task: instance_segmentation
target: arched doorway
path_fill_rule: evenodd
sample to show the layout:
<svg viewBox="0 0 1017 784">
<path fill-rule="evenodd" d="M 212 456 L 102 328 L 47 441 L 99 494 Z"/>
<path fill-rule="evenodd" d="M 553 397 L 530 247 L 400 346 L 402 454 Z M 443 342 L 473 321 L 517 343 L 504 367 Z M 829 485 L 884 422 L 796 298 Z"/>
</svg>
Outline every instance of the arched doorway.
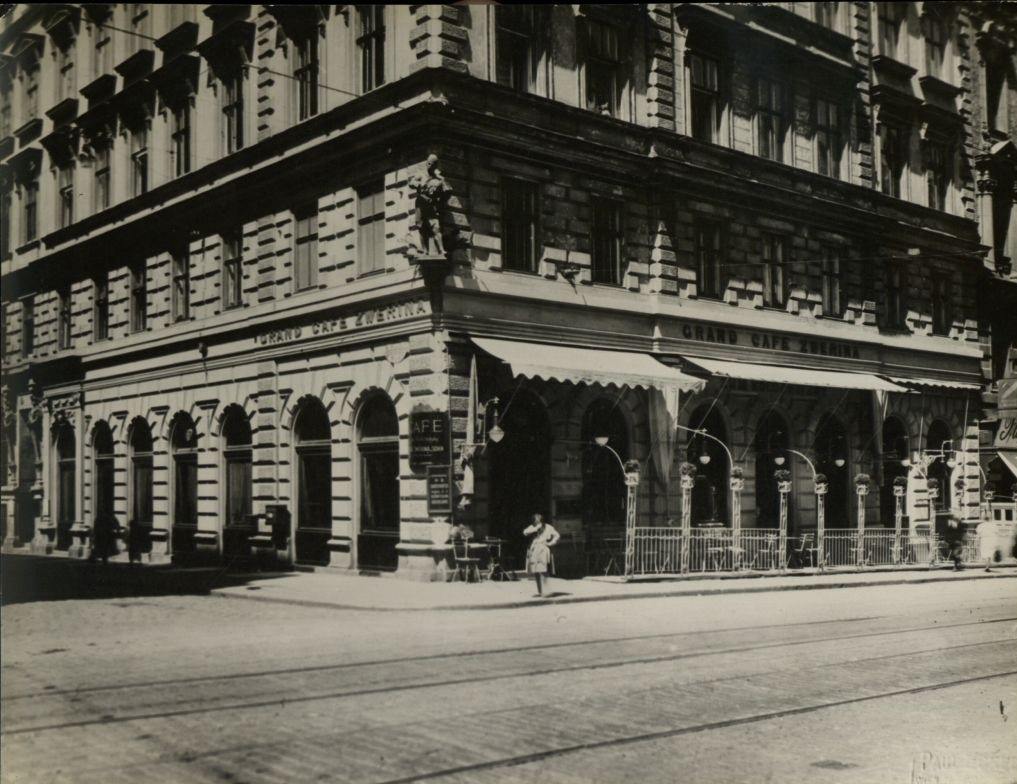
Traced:
<svg viewBox="0 0 1017 784">
<path fill-rule="evenodd" d="M 627 492 L 622 468 L 612 449 L 623 462 L 630 458 L 628 426 L 614 399 L 601 398 L 593 402 L 584 413 L 581 432 L 583 443 L 583 522 L 589 543 L 594 550 L 602 546 L 605 539 L 617 539 L 624 535 Z M 605 438 L 610 449 L 597 445 L 594 439 Z"/>
<path fill-rule="evenodd" d="M 952 468 L 948 463 L 954 459 L 952 436 L 948 425 L 940 420 L 934 420 L 929 429 L 925 446 L 926 451 L 932 455 L 938 455 L 928 468 L 927 474 L 929 479 L 935 479 L 939 485 L 938 497 L 934 503 L 936 526 L 936 533 L 943 534 L 947 529 L 951 512 L 952 498 Z"/>
<path fill-rule="evenodd" d="M 66 421 L 54 427 L 54 440 L 56 464 L 56 515 L 57 529 L 55 546 L 57 550 L 67 550 L 71 543 L 71 528 L 75 522 L 76 512 L 76 440 L 73 427 Z"/>
<path fill-rule="evenodd" d="M 782 451 L 789 447 L 789 430 L 783 417 L 775 411 L 769 411 L 760 421 L 757 427 L 755 438 L 755 491 L 756 517 L 755 528 L 779 528 L 779 495 L 775 473 L 780 467 L 775 461 L 782 456 Z"/>
<path fill-rule="evenodd" d="M 99 420 L 93 428 L 92 444 L 94 473 L 93 494 L 93 522 L 95 557 L 105 557 L 114 553 L 114 540 L 113 533 L 118 526 L 115 516 L 115 495 L 114 440 L 110 426 L 105 420 Z"/>
<path fill-rule="evenodd" d="M 130 465 L 130 513 L 128 537 L 128 546 L 132 558 L 150 550 L 150 536 L 153 519 L 153 440 L 150 426 L 144 418 L 138 417 L 132 421 L 129 431 Z"/>
<path fill-rule="evenodd" d="M 813 444 L 816 472 L 827 476 L 828 490 L 825 503 L 825 526 L 832 529 L 849 527 L 850 513 L 850 506 L 848 454 L 846 431 L 839 419 L 827 414 L 822 417 L 817 428 Z"/>
<path fill-rule="evenodd" d="M 910 456 L 908 436 L 902 421 L 896 417 L 889 417 L 884 421 L 882 429 L 882 482 L 880 490 L 880 513 L 882 526 L 891 527 L 895 526 L 896 503 L 893 491 L 894 481 L 899 477 L 907 477 L 908 469 L 902 462 Z M 903 525 L 906 531 L 908 527 L 905 503 L 904 507 L 905 515 Z"/>
<path fill-rule="evenodd" d="M 248 416 L 240 406 L 230 405 L 223 414 L 222 434 L 224 469 L 224 491 L 225 513 L 223 535 L 223 549 L 226 556 L 246 553 L 250 524 L 249 519 L 252 513 L 252 430 Z"/>
<path fill-rule="evenodd" d="M 728 518 L 728 494 L 729 460 L 723 447 L 710 438 L 692 435 L 686 449 L 686 460 L 698 467 L 691 498 L 691 521 L 698 525 L 722 525 Z M 696 410 L 690 419 L 689 427 L 705 431 L 726 445 L 728 441 L 727 430 L 722 416 L 715 406 L 708 404 Z"/>
<path fill-rule="evenodd" d="M 198 527 L 198 457 L 196 428 L 192 419 L 188 414 L 181 412 L 176 415 L 171 424 L 171 447 L 173 467 L 172 491 L 173 495 L 172 548 L 174 553 L 192 552 L 194 548 L 194 536 Z"/>
<path fill-rule="evenodd" d="M 400 532 L 399 428 L 396 409 L 388 397 L 378 393 L 365 402 L 358 416 L 357 437 L 359 460 L 359 520 L 357 546 L 357 564 L 360 569 L 393 570 L 397 567 L 397 548 Z"/>
<path fill-rule="evenodd" d="M 41 473 L 41 460 L 42 430 L 41 417 L 35 416 L 31 410 L 26 409 L 21 411 L 18 429 L 18 483 L 15 495 L 15 533 L 16 543 L 21 545 L 30 543 L 34 537 L 36 520 L 40 512 L 37 490 L 38 483 Z"/>
<path fill-rule="evenodd" d="M 331 427 L 327 411 L 319 399 L 308 398 L 301 403 L 296 414 L 293 428 L 296 454 L 296 502 L 297 512 L 295 536 L 295 559 L 298 563 L 327 565 L 329 561 L 327 543 L 331 536 L 332 506 L 331 465 Z"/>
</svg>

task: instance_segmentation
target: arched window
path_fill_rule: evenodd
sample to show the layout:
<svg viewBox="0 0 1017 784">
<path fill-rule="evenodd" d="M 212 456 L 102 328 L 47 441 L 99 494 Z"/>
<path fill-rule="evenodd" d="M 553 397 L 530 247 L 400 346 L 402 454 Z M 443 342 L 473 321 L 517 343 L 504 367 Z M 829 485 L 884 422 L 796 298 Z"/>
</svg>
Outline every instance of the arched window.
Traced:
<svg viewBox="0 0 1017 784">
<path fill-rule="evenodd" d="M 692 497 L 691 519 L 698 524 L 721 524 L 727 519 L 729 462 L 726 452 L 722 446 L 709 438 L 692 435 L 687 447 L 686 460 L 696 465 L 697 471 Z M 713 437 L 727 445 L 728 437 L 723 418 L 714 406 L 707 404 L 696 410 L 690 420 L 689 427 L 699 430 L 704 429 Z"/>
<path fill-rule="evenodd" d="M 582 429 L 582 437 L 584 445 L 583 480 L 584 524 L 600 528 L 619 528 L 624 526 L 626 510 L 626 489 L 622 467 L 610 448 L 624 461 L 629 459 L 629 439 L 626 421 L 613 400 L 599 399 L 590 405 L 585 412 Z M 596 445 L 595 439 L 605 437 L 610 449 Z"/>
<path fill-rule="evenodd" d="M 129 434 L 131 477 L 131 514 L 130 525 L 151 527 L 153 518 L 153 440 L 149 424 L 143 417 L 136 417 L 131 424 Z"/>
<path fill-rule="evenodd" d="M 393 404 L 385 395 L 377 394 L 365 402 L 357 419 L 357 437 L 359 457 L 359 528 L 357 550 L 357 561 L 360 568 L 391 570 L 397 566 L 396 546 L 399 540 L 400 522 L 399 441 L 398 416 Z"/>
<path fill-rule="evenodd" d="M 191 417 L 183 412 L 179 412 L 173 419 L 171 425 L 171 445 L 173 465 L 173 547 L 175 552 L 191 549 L 194 533 L 197 529 L 198 521 L 198 459 L 197 436 L 195 425 Z"/>
<path fill-rule="evenodd" d="M 827 476 L 828 490 L 825 506 L 825 525 L 830 528 L 849 528 L 850 507 L 848 454 L 846 432 L 840 420 L 830 415 L 824 415 L 818 425 L 813 445 L 816 471 Z"/>
<path fill-rule="evenodd" d="M 896 417 L 889 417 L 884 421 L 882 429 L 882 482 L 880 490 L 880 510 L 883 527 L 889 527 L 895 524 L 896 503 L 893 492 L 894 481 L 899 477 L 908 477 L 908 468 L 901 462 L 910 457 L 909 441 L 906 430 L 901 420 Z M 907 526 L 906 519 L 903 525 Z"/>
<path fill-rule="evenodd" d="M 938 457 L 928 466 L 928 478 L 937 480 L 939 484 L 939 493 L 934 505 L 937 514 L 944 517 L 943 528 L 951 509 L 952 493 L 952 468 L 947 464 L 954 459 L 952 436 L 948 425 L 940 420 L 934 420 L 929 428 L 925 447 L 927 452 Z"/>
<path fill-rule="evenodd" d="M 226 511 L 225 522 L 228 527 L 245 527 L 252 512 L 252 430 L 247 414 L 240 406 L 230 405 L 223 414 L 222 434 L 225 469 L 225 495 Z"/>
<path fill-rule="evenodd" d="M 755 472 L 756 528 L 777 528 L 779 524 L 779 496 L 775 474 L 779 467 L 775 461 L 783 456 L 781 451 L 788 448 L 788 428 L 782 416 L 774 411 L 769 411 L 760 421 L 757 427 L 755 438 Z"/>
<path fill-rule="evenodd" d="M 67 550 L 71 543 L 70 530 L 75 521 L 76 511 L 76 440 L 73 427 L 65 422 L 55 428 L 54 436 L 57 476 L 57 494 L 56 498 L 57 508 L 57 531 L 56 550 Z"/>
<path fill-rule="evenodd" d="M 327 411 L 320 400 L 309 398 L 301 402 L 295 417 L 294 434 L 297 459 L 297 522 L 295 545 L 296 560 L 302 563 L 327 564 L 329 559 L 327 543 L 331 535 L 332 498 L 331 475 L 331 427 Z"/>
<path fill-rule="evenodd" d="M 92 444 L 94 465 L 94 525 L 111 524 L 114 517 L 115 486 L 114 481 L 114 440 L 109 424 L 103 420 L 99 420 L 94 427 Z"/>
</svg>

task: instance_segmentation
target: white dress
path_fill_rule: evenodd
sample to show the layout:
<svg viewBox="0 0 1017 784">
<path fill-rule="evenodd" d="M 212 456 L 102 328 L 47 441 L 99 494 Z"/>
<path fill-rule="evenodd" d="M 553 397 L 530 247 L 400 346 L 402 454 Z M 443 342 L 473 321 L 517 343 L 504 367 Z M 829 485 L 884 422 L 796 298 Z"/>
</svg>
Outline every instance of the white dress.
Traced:
<svg viewBox="0 0 1017 784">
<path fill-rule="evenodd" d="M 524 535 L 533 535 L 527 554 L 527 574 L 543 574 L 554 573 L 553 558 L 550 548 L 559 542 L 560 534 L 549 524 L 545 523 L 541 525 L 534 524 L 523 530 Z"/>
</svg>

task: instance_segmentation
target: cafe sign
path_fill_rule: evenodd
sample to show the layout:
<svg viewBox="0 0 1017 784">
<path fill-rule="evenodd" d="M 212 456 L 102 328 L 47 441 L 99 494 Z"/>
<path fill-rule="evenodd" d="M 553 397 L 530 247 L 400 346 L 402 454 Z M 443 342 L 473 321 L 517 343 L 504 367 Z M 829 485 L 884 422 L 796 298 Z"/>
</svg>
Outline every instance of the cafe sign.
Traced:
<svg viewBox="0 0 1017 784">
<path fill-rule="evenodd" d="M 449 420 L 447 412 L 433 411 L 417 411 L 410 414 L 410 467 L 415 472 L 424 472 L 430 465 L 450 465 Z"/>
<path fill-rule="evenodd" d="M 283 344 L 303 339 L 327 336 L 377 325 L 382 325 L 407 319 L 420 315 L 427 315 L 429 311 L 427 303 L 423 300 L 413 300 L 364 310 L 341 316 L 314 321 L 310 323 L 262 332 L 255 336 L 256 343 L 260 346 Z"/>
<path fill-rule="evenodd" d="M 735 329 L 725 326 L 715 326 L 702 324 L 682 323 L 681 328 L 682 337 L 688 340 L 730 346 L 740 346 L 801 354 L 856 359 L 860 358 L 859 347 L 854 344 L 841 341 L 834 341 L 806 336 L 797 336 L 774 332 Z"/>
</svg>

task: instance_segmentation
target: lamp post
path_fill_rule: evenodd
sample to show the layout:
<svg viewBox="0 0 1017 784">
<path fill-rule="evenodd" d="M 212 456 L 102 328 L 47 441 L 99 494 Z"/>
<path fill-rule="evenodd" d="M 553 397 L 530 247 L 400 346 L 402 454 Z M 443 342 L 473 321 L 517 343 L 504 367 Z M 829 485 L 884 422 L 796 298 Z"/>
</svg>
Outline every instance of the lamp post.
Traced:
<svg viewBox="0 0 1017 784">
<path fill-rule="evenodd" d="M 788 501 L 788 497 L 792 488 L 791 472 L 786 469 L 780 469 L 775 472 L 774 476 L 777 482 L 777 487 L 779 494 L 779 520 L 778 553 L 781 571 L 785 571 L 787 558 Z"/>
<path fill-rule="evenodd" d="M 825 562 L 825 497 L 828 491 L 828 483 L 824 474 L 819 474 L 813 462 L 802 452 L 789 448 L 783 448 L 783 450 L 798 456 L 804 460 L 810 469 L 814 485 L 814 490 L 817 500 L 817 532 L 816 536 L 817 558 L 817 565 L 819 569 L 823 569 Z M 833 461 L 838 468 L 843 467 L 845 460 L 841 458 L 837 458 Z M 779 466 L 783 464 L 784 458 L 778 455 L 773 461 Z"/>
<path fill-rule="evenodd" d="M 907 478 L 903 476 L 899 476 L 894 479 L 893 487 L 893 491 L 895 502 L 895 528 L 893 550 L 893 559 L 894 563 L 899 565 L 902 559 L 901 546 L 902 527 L 904 512 L 904 505 L 907 489 Z"/>
<path fill-rule="evenodd" d="M 626 578 L 632 577 L 634 570 L 635 531 L 637 496 L 637 491 L 640 479 L 639 464 L 636 460 L 623 461 L 620 456 L 608 443 L 608 436 L 598 436 L 593 440 L 596 445 L 609 451 L 616 459 L 622 471 L 626 488 L 626 510 L 624 572 Z"/>
<path fill-rule="evenodd" d="M 860 474 L 855 477 L 855 489 L 857 497 L 857 519 L 858 523 L 856 557 L 856 565 L 860 569 L 864 566 L 865 558 L 865 549 L 864 545 L 866 516 L 864 499 L 868 495 L 870 478 L 867 474 Z"/>
<path fill-rule="evenodd" d="M 741 511 L 740 496 L 736 496 L 744 486 L 744 482 L 735 482 L 739 477 L 734 474 L 735 463 L 732 452 L 722 440 L 708 433 L 705 428 L 691 428 L 678 424 L 675 426 L 680 430 L 712 440 L 723 448 L 728 457 L 729 475 L 729 489 L 732 495 L 731 512 L 731 528 L 733 537 L 737 537 L 741 526 Z M 709 463 L 710 459 L 709 455 L 705 454 L 700 457 L 700 461 L 705 465 Z"/>
<path fill-rule="evenodd" d="M 690 568 L 691 507 L 691 494 L 695 481 L 696 467 L 692 463 L 683 462 L 680 467 L 680 485 L 682 493 L 681 538 L 681 562 L 680 567 L 682 574 L 687 574 Z"/>
</svg>

